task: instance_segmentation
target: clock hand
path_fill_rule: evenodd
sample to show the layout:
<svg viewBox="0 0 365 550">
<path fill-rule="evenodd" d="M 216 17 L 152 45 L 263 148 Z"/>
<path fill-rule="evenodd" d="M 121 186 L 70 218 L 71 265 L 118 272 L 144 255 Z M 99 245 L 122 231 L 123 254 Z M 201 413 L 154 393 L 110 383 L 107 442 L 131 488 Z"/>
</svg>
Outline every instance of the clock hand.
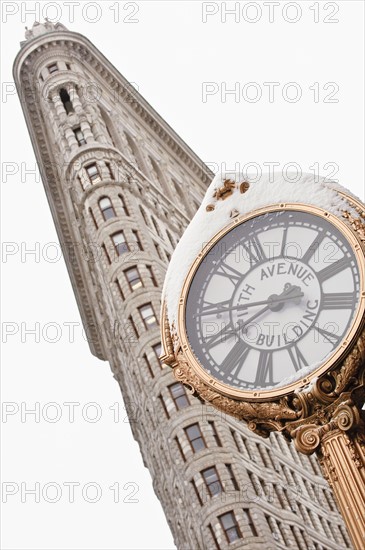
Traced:
<svg viewBox="0 0 365 550">
<path fill-rule="evenodd" d="M 244 324 L 240 322 L 237 328 L 233 328 L 231 324 L 226 325 L 216 334 L 209 336 L 205 343 L 210 347 L 217 345 L 221 341 L 223 337 L 229 337 L 234 336 L 248 324 L 264 313 L 269 309 L 272 309 L 272 304 L 277 304 L 276 309 L 286 301 L 293 299 L 300 298 L 304 293 L 297 294 L 293 294 L 293 292 L 297 292 L 301 290 L 299 286 L 294 286 L 288 283 L 284 287 L 283 292 L 279 295 L 272 295 L 267 301 L 259 302 L 263 305 L 266 304 L 264 308 L 257 312 L 248 320 Z M 237 309 L 238 305 L 234 308 L 227 308 L 222 311 L 227 311 L 231 309 Z M 258 301 L 255 305 L 259 305 Z"/>
<path fill-rule="evenodd" d="M 230 311 L 245 309 L 261 305 L 269 305 L 269 307 L 274 304 L 278 304 L 279 306 L 286 301 L 292 300 L 303 297 L 304 293 L 300 291 L 300 287 L 295 286 L 291 286 L 286 288 L 281 295 L 273 295 L 266 300 L 259 301 L 255 302 L 251 302 L 246 304 L 213 310 L 206 311 L 201 313 L 194 314 L 193 317 L 200 317 L 204 315 L 213 315 Z M 290 293 L 295 290 L 298 293 L 292 294 Z"/>
<path fill-rule="evenodd" d="M 301 290 L 300 287 L 294 286 L 287 283 L 284 288 L 284 290 L 280 296 L 274 295 L 275 299 L 269 297 L 267 304 L 264 308 L 257 312 L 247 320 L 243 323 L 240 323 L 238 328 L 236 329 L 237 331 L 243 328 L 250 323 L 255 319 L 270 309 L 273 311 L 278 311 L 284 303 L 286 301 L 300 297 L 304 295 L 303 293 L 299 294 L 293 294 L 293 291 Z M 276 308 L 272 307 L 273 302 L 278 304 L 274 307 Z"/>
</svg>

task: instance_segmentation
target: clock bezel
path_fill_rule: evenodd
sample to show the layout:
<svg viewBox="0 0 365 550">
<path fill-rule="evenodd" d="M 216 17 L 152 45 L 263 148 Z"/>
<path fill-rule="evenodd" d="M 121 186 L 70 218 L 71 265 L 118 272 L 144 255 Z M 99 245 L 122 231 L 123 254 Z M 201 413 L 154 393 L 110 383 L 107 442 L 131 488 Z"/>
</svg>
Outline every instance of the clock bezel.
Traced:
<svg viewBox="0 0 365 550">
<path fill-rule="evenodd" d="M 308 384 L 314 379 L 324 374 L 339 364 L 351 349 L 363 327 L 365 322 L 365 257 L 362 243 L 355 231 L 343 220 L 327 210 L 311 205 L 303 203 L 280 203 L 266 206 L 237 217 L 214 235 L 199 254 L 191 266 L 185 278 L 178 305 L 178 333 L 181 346 L 186 359 L 193 371 L 209 388 L 222 395 L 236 400 L 259 401 L 268 401 L 290 394 Z M 284 210 L 300 211 L 323 217 L 336 227 L 345 238 L 351 247 L 357 260 L 359 271 L 359 280 L 360 294 L 357 309 L 351 326 L 339 345 L 321 366 L 315 369 L 308 375 L 284 386 L 268 390 L 262 389 L 255 389 L 249 390 L 239 389 L 224 383 L 217 379 L 204 369 L 190 347 L 185 324 L 186 303 L 190 286 L 199 267 L 207 254 L 215 244 L 235 227 L 260 215 Z"/>
</svg>

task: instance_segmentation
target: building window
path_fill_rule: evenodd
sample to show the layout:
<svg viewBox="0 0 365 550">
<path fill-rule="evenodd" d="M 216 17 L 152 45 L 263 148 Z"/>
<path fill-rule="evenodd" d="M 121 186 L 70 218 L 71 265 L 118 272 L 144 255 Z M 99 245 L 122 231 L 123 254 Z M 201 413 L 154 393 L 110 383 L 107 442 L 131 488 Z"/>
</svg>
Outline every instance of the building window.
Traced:
<svg viewBox="0 0 365 550">
<path fill-rule="evenodd" d="M 346 547 L 350 547 L 350 541 L 348 536 L 344 528 L 340 525 L 338 526 L 339 530 L 339 531 L 342 537 Z"/>
<path fill-rule="evenodd" d="M 146 354 L 144 354 L 143 357 L 145 363 L 147 367 L 150 374 L 151 378 L 154 378 L 154 373 L 151 365 Z"/>
<path fill-rule="evenodd" d="M 124 233 L 125 232 L 121 231 L 120 232 L 113 234 L 111 237 L 116 251 L 119 256 L 129 251 L 129 248 L 127 243 L 125 239 Z"/>
<path fill-rule="evenodd" d="M 116 283 L 121 299 L 124 301 L 125 299 L 124 294 L 122 288 L 118 279 L 117 277 L 115 280 L 115 284 Z"/>
<path fill-rule="evenodd" d="M 120 200 L 122 208 L 124 215 L 129 216 L 129 212 L 126 205 L 125 201 L 122 195 L 120 193 L 118 196 Z"/>
<path fill-rule="evenodd" d="M 236 519 L 233 511 L 231 511 L 222 515 L 218 517 L 227 539 L 229 543 L 235 542 L 237 540 L 243 538 L 241 533 Z"/>
<path fill-rule="evenodd" d="M 156 327 L 158 324 L 156 316 L 153 310 L 152 304 L 148 303 L 138 308 L 145 327 L 147 330 Z"/>
<path fill-rule="evenodd" d="M 219 545 L 218 541 L 213 528 L 211 524 L 209 524 L 208 527 L 209 530 L 212 538 L 214 542 L 216 549 L 217 550 L 221 550 L 220 546 Z"/>
<path fill-rule="evenodd" d="M 213 437 L 217 446 L 222 447 L 222 443 L 221 442 L 214 423 L 213 421 L 208 421 L 208 423 L 211 429 Z"/>
<path fill-rule="evenodd" d="M 209 493 L 212 497 L 217 495 L 223 492 L 223 488 L 217 471 L 215 466 L 214 466 L 201 471 L 201 474 L 204 480 Z"/>
<path fill-rule="evenodd" d="M 266 468 L 269 468 L 270 466 L 267 455 L 266 454 L 266 448 L 260 443 L 258 443 L 257 446 L 260 457 L 262 462 Z"/>
<path fill-rule="evenodd" d="M 69 63 L 65 63 L 66 67 L 67 70 L 71 70 L 71 65 Z"/>
<path fill-rule="evenodd" d="M 172 236 L 168 230 L 166 228 L 166 234 L 171 244 L 172 248 L 176 247 L 175 246 L 174 240 L 173 240 Z"/>
<path fill-rule="evenodd" d="M 111 200 L 107 197 L 103 197 L 99 199 L 99 206 L 104 219 L 106 221 L 116 216 L 116 214 L 113 206 Z"/>
<path fill-rule="evenodd" d="M 163 259 L 160 247 L 157 243 L 154 243 L 155 248 L 158 256 L 162 261 Z"/>
<path fill-rule="evenodd" d="M 109 162 L 105 162 L 106 168 L 107 168 L 110 179 L 115 180 L 114 175 L 111 168 L 111 164 Z"/>
<path fill-rule="evenodd" d="M 152 346 L 152 348 L 156 356 L 156 358 L 160 364 L 160 358 L 162 351 L 162 347 L 160 342 Z"/>
<path fill-rule="evenodd" d="M 177 447 L 182 458 L 185 463 L 186 461 L 186 459 L 181 445 L 179 440 L 177 436 L 175 436 L 174 440 L 175 440 Z"/>
<path fill-rule="evenodd" d="M 244 516 L 249 527 L 252 535 L 256 537 L 258 536 L 258 533 L 255 526 L 251 516 L 250 510 L 248 509 L 243 509 Z"/>
<path fill-rule="evenodd" d="M 137 339 L 138 337 L 139 339 L 139 334 L 135 323 L 132 316 L 129 316 L 128 318 L 129 324 L 133 332 Z"/>
<path fill-rule="evenodd" d="M 142 252 L 143 248 L 141 242 L 139 238 L 138 232 L 136 230 L 132 230 L 132 239 L 134 246 L 132 244 L 132 250 L 141 250 Z"/>
<path fill-rule="evenodd" d="M 169 413 L 166 406 L 164 399 L 161 394 L 159 396 L 158 394 L 158 399 L 159 399 L 163 409 L 165 413 L 167 418 L 169 419 L 170 417 Z"/>
<path fill-rule="evenodd" d="M 162 236 L 160 228 L 157 222 L 153 216 L 151 216 L 152 222 L 154 226 L 156 232 L 159 237 L 162 238 Z"/>
<path fill-rule="evenodd" d="M 251 483 L 254 489 L 256 494 L 260 497 L 262 496 L 263 492 L 263 490 L 260 484 L 260 481 L 257 475 L 252 472 L 248 472 Z"/>
<path fill-rule="evenodd" d="M 237 452 L 241 452 L 241 450 L 239 446 L 236 438 L 236 434 L 234 430 L 230 429 L 231 435 L 235 444 L 236 448 L 239 451 Z"/>
<path fill-rule="evenodd" d="M 135 168 L 143 172 L 143 166 L 142 159 L 136 144 L 135 143 L 132 137 L 125 131 L 125 134 L 127 141 L 129 147 L 131 152 L 132 160 L 134 163 Z"/>
<path fill-rule="evenodd" d="M 162 188 L 164 188 L 164 181 L 161 170 L 160 169 L 155 160 L 150 156 L 149 155 L 149 159 L 151 164 L 153 175 L 155 176 L 155 180 L 159 183 Z"/>
<path fill-rule="evenodd" d="M 143 287 L 143 283 L 139 273 L 138 268 L 135 266 L 124 271 L 125 276 L 129 285 L 131 291 L 135 291 L 139 288 Z"/>
<path fill-rule="evenodd" d="M 333 501 L 332 495 L 328 492 L 325 489 L 324 491 L 324 495 L 330 510 L 332 511 L 336 511 L 336 507 Z"/>
<path fill-rule="evenodd" d="M 97 166 L 96 163 L 92 163 L 85 167 L 88 177 L 91 183 L 98 183 L 101 181 L 101 177 Z"/>
<path fill-rule="evenodd" d="M 300 550 L 304 547 L 303 546 L 298 536 L 298 533 L 296 529 L 292 524 L 290 527 L 290 528 L 292 536 L 295 541 L 298 548 L 300 548 Z"/>
<path fill-rule="evenodd" d="M 40 72 L 39 77 L 42 83 L 43 81 L 44 83 L 44 78 L 42 74 Z"/>
<path fill-rule="evenodd" d="M 55 63 L 48 65 L 47 68 L 50 74 L 51 74 L 58 71 L 59 70 L 58 68 L 58 64 L 56 63 Z"/>
<path fill-rule="evenodd" d="M 166 251 L 165 250 L 166 257 L 168 262 L 170 262 L 171 258 L 171 255 Z"/>
<path fill-rule="evenodd" d="M 146 267 L 149 274 L 149 276 L 153 286 L 156 287 L 158 286 L 158 284 L 153 271 L 152 266 L 148 265 Z"/>
<path fill-rule="evenodd" d="M 62 88 L 60 91 L 60 98 L 63 104 L 65 110 L 67 114 L 74 112 L 74 109 L 71 100 L 70 96 L 66 89 Z"/>
<path fill-rule="evenodd" d="M 250 449 L 249 445 L 245 436 L 241 435 L 241 440 L 246 453 L 248 457 L 252 460 L 251 452 Z"/>
<path fill-rule="evenodd" d="M 184 386 L 180 383 L 175 383 L 169 386 L 169 388 L 170 394 L 175 404 L 176 410 L 180 410 L 189 406 L 190 404 L 188 400 Z"/>
<path fill-rule="evenodd" d="M 281 487 L 277 484 L 274 484 L 273 487 L 276 494 L 276 496 L 281 507 L 285 509 L 289 504 L 285 498 L 285 494 L 281 491 L 283 491 Z"/>
<path fill-rule="evenodd" d="M 200 505 L 203 506 L 203 501 L 201 496 L 199 492 L 199 490 L 193 478 L 191 481 L 191 484 L 193 488 Z"/>
<path fill-rule="evenodd" d="M 86 139 L 85 141 L 84 135 L 80 127 L 77 128 L 73 130 L 74 134 L 79 146 L 85 145 L 86 143 Z"/>
<path fill-rule="evenodd" d="M 146 213 L 142 207 L 143 206 L 139 206 L 140 212 L 143 218 L 144 222 L 148 227 L 149 225 L 149 221 Z"/>
<path fill-rule="evenodd" d="M 189 426 L 184 429 L 188 440 L 194 453 L 206 448 L 207 447 L 198 423 L 196 423 Z"/>
<path fill-rule="evenodd" d="M 238 491 L 239 489 L 239 487 L 233 471 L 232 465 L 230 464 L 226 464 L 227 471 L 233 487 L 234 487 L 234 490 Z"/>
<path fill-rule="evenodd" d="M 183 190 L 183 185 L 172 178 L 172 181 L 175 192 L 177 195 L 178 202 L 178 206 L 185 211 L 186 210 L 184 193 Z"/>
</svg>

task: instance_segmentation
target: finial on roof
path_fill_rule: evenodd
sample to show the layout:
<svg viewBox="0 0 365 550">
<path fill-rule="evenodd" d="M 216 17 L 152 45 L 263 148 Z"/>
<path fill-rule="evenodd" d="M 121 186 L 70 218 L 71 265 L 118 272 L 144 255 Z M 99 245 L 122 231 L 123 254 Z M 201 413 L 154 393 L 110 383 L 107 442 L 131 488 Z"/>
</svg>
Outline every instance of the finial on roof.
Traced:
<svg viewBox="0 0 365 550">
<path fill-rule="evenodd" d="M 65 26 L 61 23 L 58 22 L 54 23 L 47 18 L 44 19 L 46 20 L 42 23 L 35 21 L 31 29 L 28 29 L 28 27 L 25 27 L 25 36 L 26 40 L 32 39 L 43 34 L 51 32 L 63 30 L 67 30 Z"/>
</svg>

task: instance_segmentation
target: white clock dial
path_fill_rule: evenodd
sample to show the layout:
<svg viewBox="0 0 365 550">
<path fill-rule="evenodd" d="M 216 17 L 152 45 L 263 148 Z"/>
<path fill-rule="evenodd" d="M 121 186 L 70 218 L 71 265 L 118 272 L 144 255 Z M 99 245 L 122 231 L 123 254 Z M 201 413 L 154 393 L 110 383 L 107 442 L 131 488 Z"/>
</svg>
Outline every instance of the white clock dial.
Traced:
<svg viewBox="0 0 365 550">
<path fill-rule="evenodd" d="M 201 366 L 217 380 L 235 388 L 245 390 L 263 390 L 286 385 L 303 367 L 309 372 L 317 369 L 340 346 L 347 334 L 359 307 L 360 285 L 360 272 L 356 254 L 344 234 L 325 217 L 305 211 L 292 209 L 269 212 L 244 221 L 225 234 L 210 250 L 198 267 L 191 282 L 186 301 L 185 316 L 186 333 L 190 347 Z"/>
</svg>

